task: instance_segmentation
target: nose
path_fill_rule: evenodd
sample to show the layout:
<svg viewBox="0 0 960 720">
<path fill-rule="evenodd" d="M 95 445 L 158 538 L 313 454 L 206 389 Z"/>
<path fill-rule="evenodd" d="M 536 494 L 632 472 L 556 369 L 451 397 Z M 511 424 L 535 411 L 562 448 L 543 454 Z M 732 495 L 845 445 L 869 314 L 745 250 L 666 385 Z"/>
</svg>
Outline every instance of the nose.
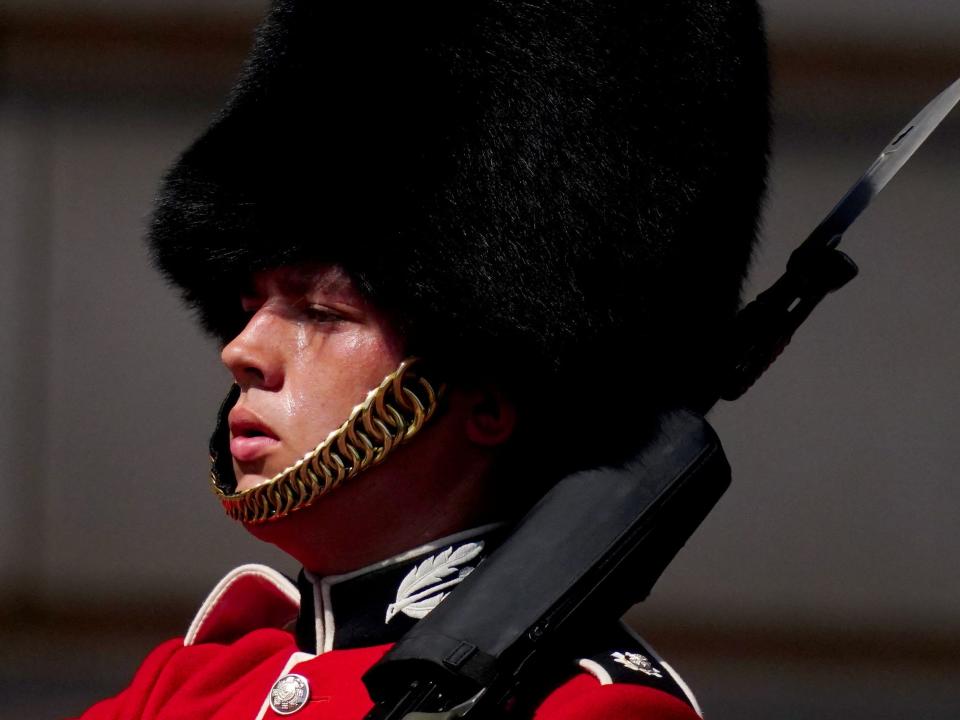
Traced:
<svg viewBox="0 0 960 720">
<path fill-rule="evenodd" d="M 265 306 L 253 314 L 242 331 L 221 350 L 221 359 L 243 391 L 251 387 L 269 390 L 277 390 L 282 386 L 284 374 L 283 350 L 284 344 L 282 336 L 281 320 Z"/>
</svg>

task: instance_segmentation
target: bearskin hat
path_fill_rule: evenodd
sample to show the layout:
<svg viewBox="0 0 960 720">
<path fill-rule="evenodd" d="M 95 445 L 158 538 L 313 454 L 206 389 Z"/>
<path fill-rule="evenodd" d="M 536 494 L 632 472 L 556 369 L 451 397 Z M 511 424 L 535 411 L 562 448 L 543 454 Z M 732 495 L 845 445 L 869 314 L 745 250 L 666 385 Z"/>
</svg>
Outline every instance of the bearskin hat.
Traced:
<svg viewBox="0 0 960 720">
<path fill-rule="evenodd" d="M 156 262 L 212 334 L 227 342 L 243 325 L 238 297 L 253 271 L 304 262 L 335 262 L 346 268 L 376 305 L 390 313 L 406 336 L 409 351 L 446 367 L 450 375 L 495 377 L 514 393 L 531 433 L 575 463 L 602 460 L 630 444 L 652 412 L 665 402 L 679 402 L 699 383 L 715 358 L 719 332 L 735 313 L 756 230 L 765 181 L 769 123 L 766 49 L 756 0 L 531 0 L 430 0 L 414 3 L 322 3 L 311 0 L 274 0 L 226 106 L 165 176 L 148 235 Z"/>
</svg>

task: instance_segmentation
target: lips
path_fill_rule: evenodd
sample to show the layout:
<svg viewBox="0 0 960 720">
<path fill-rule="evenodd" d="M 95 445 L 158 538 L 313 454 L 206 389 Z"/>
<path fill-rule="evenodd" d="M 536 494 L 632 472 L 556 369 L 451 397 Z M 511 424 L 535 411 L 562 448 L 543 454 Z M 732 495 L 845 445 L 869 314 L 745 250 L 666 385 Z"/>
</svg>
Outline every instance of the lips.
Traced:
<svg viewBox="0 0 960 720">
<path fill-rule="evenodd" d="M 228 418 L 230 433 L 230 451 L 235 460 L 239 462 L 248 462 L 256 460 L 265 456 L 280 444 L 277 434 L 253 412 L 239 406 L 232 409 Z"/>
</svg>

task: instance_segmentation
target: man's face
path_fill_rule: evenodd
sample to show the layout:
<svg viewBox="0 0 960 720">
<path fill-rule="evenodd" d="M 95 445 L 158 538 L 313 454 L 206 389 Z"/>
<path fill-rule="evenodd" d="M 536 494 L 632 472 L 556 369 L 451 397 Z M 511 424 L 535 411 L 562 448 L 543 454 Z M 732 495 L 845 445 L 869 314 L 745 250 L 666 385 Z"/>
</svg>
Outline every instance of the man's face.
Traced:
<svg viewBox="0 0 960 720">
<path fill-rule="evenodd" d="M 398 366 L 404 357 L 400 340 L 384 318 L 362 298 L 347 274 L 337 266 L 279 268 L 254 274 L 252 292 L 241 300 L 249 318 L 243 331 L 223 348 L 221 358 L 242 390 L 238 401 L 229 414 L 230 448 L 239 490 L 248 489 L 278 474 L 310 451 L 346 420 L 352 408 Z"/>
</svg>

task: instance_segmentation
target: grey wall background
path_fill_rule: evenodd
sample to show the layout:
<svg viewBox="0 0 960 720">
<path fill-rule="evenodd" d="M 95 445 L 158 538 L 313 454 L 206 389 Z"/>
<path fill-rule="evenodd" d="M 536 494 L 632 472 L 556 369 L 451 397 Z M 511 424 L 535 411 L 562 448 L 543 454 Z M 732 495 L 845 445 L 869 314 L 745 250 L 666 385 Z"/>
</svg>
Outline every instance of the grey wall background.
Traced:
<svg viewBox="0 0 960 720">
<path fill-rule="evenodd" d="M 216 355 L 150 268 L 140 237 L 158 176 L 216 108 L 243 54 L 262 2 L 4 0 L 0 6 L 0 348 L 0 609 L 0 717 L 61 717 L 119 689 L 152 642 L 183 631 L 193 609 L 224 572 L 241 561 L 262 561 L 292 572 L 293 563 L 225 519 L 206 487 L 205 439 L 227 380 Z M 709 717 L 956 717 L 960 708 L 960 499 L 960 364 L 960 113 L 948 120 L 851 232 L 844 245 L 861 266 L 861 277 L 823 305 L 771 373 L 741 402 L 719 408 L 712 418 L 727 447 L 736 477 L 731 490 L 632 619 L 698 690 Z M 960 5 L 954 2 L 782 2 L 767 3 L 775 65 L 776 136 L 766 221 L 747 296 L 772 283 L 796 245 L 906 121 L 960 71 Z"/>
</svg>

